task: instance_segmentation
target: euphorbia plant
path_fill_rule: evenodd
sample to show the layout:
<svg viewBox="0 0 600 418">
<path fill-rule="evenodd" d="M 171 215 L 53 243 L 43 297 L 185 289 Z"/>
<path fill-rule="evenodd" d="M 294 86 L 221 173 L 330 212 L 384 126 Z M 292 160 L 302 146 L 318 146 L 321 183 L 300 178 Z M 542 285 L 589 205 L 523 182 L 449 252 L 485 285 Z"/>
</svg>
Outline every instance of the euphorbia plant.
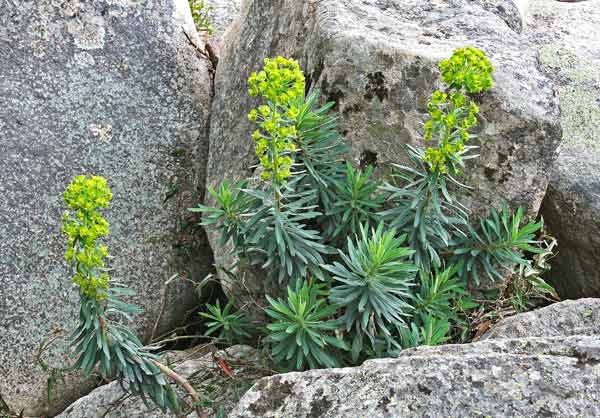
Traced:
<svg viewBox="0 0 600 418">
<path fill-rule="evenodd" d="M 79 290 L 80 302 L 79 322 L 72 336 L 72 343 L 77 360 L 72 368 L 80 368 L 88 375 L 96 370 L 106 379 L 116 379 L 124 383 L 130 392 L 152 399 L 161 409 L 179 412 L 180 408 L 174 391 L 166 378 L 170 378 L 185 388 L 196 402 L 201 400 L 187 381 L 160 362 L 160 358 L 153 352 L 157 347 L 146 347 L 128 327 L 117 321 L 121 319 L 131 319 L 131 315 L 141 313 L 140 309 L 121 300 L 122 296 L 129 296 L 133 293 L 127 288 L 112 288 L 105 264 L 109 249 L 99 241 L 109 234 L 109 225 L 98 210 L 108 208 L 113 196 L 105 179 L 99 176 L 76 176 L 64 193 L 64 199 L 69 209 L 63 216 L 63 231 L 67 236 L 67 248 L 65 257 L 72 267 L 74 272 L 72 281 Z M 201 410 L 197 409 L 199 418 L 207 415 Z"/>
<path fill-rule="evenodd" d="M 334 103 L 318 106 L 319 91 L 305 93 L 304 78 L 296 61 L 280 57 L 265 60 L 265 68 L 249 77 L 249 94 L 264 101 L 247 116 L 260 127 L 252 134 L 262 182 L 249 181 L 233 185 L 226 182 L 217 190 L 208 189 L 218 203 L 216 209 L 203 206 L 193 209 L 206 214 L 202 225 L 219 226 L 225 242 L 231 238 L 237 255 L 251 260 L 266 273 L 266 288 L 288 286 L 288 301 L 269 298 L 268 316 L 273 320 L 265 328 L 275 361 L 292 368 L 329 366 L 332 351 L 350 364 L 372 356 L 392 355 L 404 347 L 425 344 L 436 344 L 468 334 L 465 312 L 477 306 L 466 291 L 469 280 L 477 284 L 483 276 L 497 281 L 516 264 L 529 265 L 525 252 L 535 253 L 541 251 L 535 236 L 543 224 L 532 222 L 524 224 L 522 211 L 511 212 L 506 206 L 501 212 L 494 210 L 475 227 L 471 223 L 468 209 L 460 203 L 456 191 L 464 187 L 459 178 L 477 146 L 467 144 L 476 138 L 473 132 L 479 111 L 475 95 L 493 88 L 493 67 L 483 52 L 471 46 L 457 50 L 439 65 L 445 87 L 432 93 L 423 132 L 424 148 L 407 146 L 412 165 L 393 165 L 391 176 L 382 181 L 374 177 L 372 167 L 357 169 L 344 161 L 350 150 L 337 130 L 335 118 L 328 113 Z M 335 345 L 328 343 L 333 336 L 326 333 L 322 335 L 310 328 L 322 323 L 337 325 Z M 303 297 L 317 282 L 326 298 Z M 319 315 L 317 321 L 305 323 L 303 315 L 325 311 L 330 317 Z"/>
</svg>

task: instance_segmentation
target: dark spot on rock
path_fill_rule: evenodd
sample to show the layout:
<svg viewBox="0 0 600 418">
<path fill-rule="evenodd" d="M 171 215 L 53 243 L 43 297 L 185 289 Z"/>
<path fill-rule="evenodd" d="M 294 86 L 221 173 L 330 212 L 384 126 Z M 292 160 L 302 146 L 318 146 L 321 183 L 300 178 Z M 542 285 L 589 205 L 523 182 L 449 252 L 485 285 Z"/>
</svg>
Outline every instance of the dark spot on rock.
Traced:
<svg viewBox="0 0 600 418">
<path fill-rule="evenodd" d="M 307 418 L 322 418 L 329 416 L 329 415 L 325 413 L 329 410 L 333 403 L 325 397 L 324 397 L 322 389 L 319 389 L 315 392 L 314 401 L 312 401 L 310 410 Z"/>
<path fill-rule="evenodd" d="M 187 152 L 188 151 L 184 148 L 175 148 L 171 153 L 173 157 L 177 158 L 184 157 L 186 156 Z"/>
<path fill-rule="evenodd" d="M 415 80 L 420 76 L 422 71 L 423 71 L 423 65 L 421 61 L 423 61 L 418 57 L 417 57 L 414 62 L 410 63 L 411 64 L 407 66 L 405 70 L 405 76 L 407 80 Z"/>
<path fill-rule="evenodd" d="M 543 418 L 550 418 L 555 417 L 555 416 L 554 412 L 549 410 L 542 406 L 538 412 L 538 417 Z"/>
<path fill-rule="evenodd" d="M 430 395 L 432 393 L 431 389 L 430 389 L 424 385 L 420 384 L 418 384 L 417 387 L 420 392 L 426 394 L 426 395 Z"/>
<path fill-rule="evenodd" d="M 367 100 L 372 100 L 375 96 L 381 101 L 388 98 L 389 91 L 385 85 L 385 78 L 382 72 L 378 72 L 372 73 L 367 74 L 368 81 L 366 87 L 366 92 L 364 96 Z"/>
<path fill-rule="evenodd" d="M 344 107 L 344 109 L 342 111 L 343 114 L 346 115 L 353 112 L 359 112 L 361 111 L 361 107 L 360 104 L 357 103 L 350 106 Z"/>
<path fill-rule="evenodd" d="M 393 56 L 386 52 L 386 51 L 378 49 L 376 52 L 376 57 L 377 61 L 382 63 L 386 65 L 388 67 L 392 66 L 394 64 L 394 60 Z"/>
<path fill-rule="evenodd" d="M 499 164 L 503 164 L 504 163 L 508 160 L 508 156 L 502 153 L 500 153 L 499 152 L 498 157 Z"/>
<path fill-rule="evenodd" d="M 496 170 L 492 168 L 488 167 L 485 167 L 484 169 L 484 173 L 486 177 L 489 181 L 494 181 L 494 176 L 496 172 Z"/>
<path fill-rule="evenodd" d="M 472 384 L 472 386 L 479 389 L 483 389 L 484 387 L 484 383 L 480 381 L 473 381 Z"/>
<path fill-rule="evenodd" d="M 334 110 L 338 110 L 340 102 L 345 96 L 342 89 L 347 86 L 347 82 L 344 80 L 334 80 L 334 82 L 330 84 L 326 76 L 325 75 L 323 81 L 321 85 L 321 91 L 324 98 L 325 96 L 328 102 L 335 102 L 335 105 L 333 107 Z"/>
<path fill-rule="evenodd" d="M 363 150 L 362 155 L 361 153 L 360 161 L 359 163 L 361 168 L 365 168 L 370 165 L 371 166 L 375 167 L 377 164 L 377 153 L 373 151 L 369 150 Z"/>
<path fill-rule="evenodd" d="M 380 400 L 379 399 L 378 406 L 384 410 L 391 401 L 389 397 L 385 395 L 384 394 Z"/>
<path fill-rule="evenodd" d="M 256 388 L 260 393 L 259 399 L 255 402 L 249 405 L 248 409 L 254 414 L 258 416 L 263 416 L 270 411 L 276 410 L 282 406 L 285 400 L 292 392 L 293 384 L 289 382 L 282 382 L 282 378 L 278 376 L 270 378 L 266 378 L 259 381 Z"/>
<path fill-rule="evenodd" d="M 581 368 L 587 365 L 591 366 L 595 366 L 600 364 L 600 349 L 597 347 L 576 347 L 574 351 L 574 355 L 577 359 L 576 367 Z"/>
<path fill-rule="evenodd" d="M 342 134 L 345 138 L 349 133 L 349 130 L 345 129 L 346 130 L 343 130 Z"/>
<path fill-rule="evenodd" d="M 342 376 L 341 376 L 337 374 L 332 374 L 328 376 L 327 379 L 329 381 L 332 383 L 338 383 L 342 380 Z"/>
<path fill-rule="evenodd" d="M 313 85 L 313 83 L 317 83 L 317 82 L 321 76 L 322 73 L 324 68 L 324 63 L 322 58 L 315 66 L 312 72 L 308 74 L 306 78 L 306 82 L 305 93 L 307 96 Z"/>
<path fill-rule="evenodd" d="M 329 94 L 327 97 L 327 101 L 330 102 L 334 102 L 335 104 L 332 109 L 336 110 L 339 108 L 339 104 L 340 100 L 344 97 L 344 95 L 342 91 L 338 89 L 333 89 Z"/>
</svg>

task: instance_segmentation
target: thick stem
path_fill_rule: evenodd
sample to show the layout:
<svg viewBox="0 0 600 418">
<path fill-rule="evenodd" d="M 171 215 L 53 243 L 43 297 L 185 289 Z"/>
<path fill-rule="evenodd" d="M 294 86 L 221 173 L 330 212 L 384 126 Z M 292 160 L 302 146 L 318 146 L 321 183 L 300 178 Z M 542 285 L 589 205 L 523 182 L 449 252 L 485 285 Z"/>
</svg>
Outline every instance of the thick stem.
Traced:
<svg viewBox="0 0 600 418">
<path fill-rule="evenodd" d="M 274 193 L 274 199 L 277 211 L 279 212 L 281 208 L 281 194 L 278 183 L 274 183 L 273 185 Z"/>
</svg>

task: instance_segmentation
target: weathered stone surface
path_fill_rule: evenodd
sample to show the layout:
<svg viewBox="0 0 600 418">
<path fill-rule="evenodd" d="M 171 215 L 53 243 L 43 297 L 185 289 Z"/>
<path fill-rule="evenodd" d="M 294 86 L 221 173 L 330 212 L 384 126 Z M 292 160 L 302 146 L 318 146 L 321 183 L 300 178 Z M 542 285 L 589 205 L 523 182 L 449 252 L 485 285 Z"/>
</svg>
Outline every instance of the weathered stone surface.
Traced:
<svg viewBox="0 0 600 418">
<path fill-rule="evenodd" d="M 551 337 L 578 335 L 600 335 L 600 299 L 589 299 L 569 300 L 553 304 L 543 308 L 506 318 L 497 323 L 487 332 L 483 335 L 482 339 L 499 338 Z"/>
<path fill-rule="evenodd" d="M 241 23 L 227 35 L 227 49 L 222 55 L 216 77 L 216 94 L 211 121 L 208 185 L 215 187 L 225 179 L 235 180 L 251 176 L 255 162 L 253 141 L 249 137 L 254 128 L 245 116 L 257 101 L 248 97 L 246 81 L 250 73 L 262 67 L 264 58 L 281 54 L 299 59 L 307 77 L 308 87 L 321 89 L 324 100 L 336 100 L 341 129 L 353 150 L 350 159 L 356 164 L 375 162 L 383 175 L 391 163 L 406 162 L 405 144 L 419 144 L 428 98 L 438 84 L 437 64 L 455 49 L 467 45 L 483 48 L 496 67 L 494 91 L 481 96 L 481 156 L 468 171 L 467 183 L 474 187 L 473 197 L 464 201 L 477 215 L 506 199 L 513 205 L 522 205 L 534 214 L 538 210 L 547 186 L 547 176 L 560 136 L 558 108 L 551 83 L 540 69 L 536 51 L 500 17 L 478 2 L 459 0 L 428 2 L 409 0 L 367 2 L 355 0 L 288 1 L 256 0 L 247 2 L 242 9 Z M 229 253 L 211 238 L 217 261 Z"/>
<path fill-rule="evenodd" d="M 226 33 L 226 32 L 235 19 L 239 16 L 241 8 L 241 0 L 208 0 L 205 2 L 211 9 L 210 15 L 211 19 L 211 23 L 215 31 L 213 37 L 219 38 Z"/>
<path fill-rule="evenodd" d="M 455 49 L 468 43 L 482 48 L 490 55 L 496 67 L 497 84 L 493 92 L 481 98 L 483 106 L 482 159 L 473 170 L 471 181 L 482 196 L 480 201 L 497 202 L 500 194 L 537 211 L 546 185 L 544 171 L 549 165 L 560 134 L 554 121 L 558 114 L 550 83 L 538 69 L 535 51 L 522 44 L 520 37 L 499 18 L 479 5 L 461 1 L 454 1 L 429 4 L 406 0 L 389 4 L 360 2 L 349 0 L 329 0 L 322 2 L 296 1 L 284 4 L 269 1 L 249 2 L 242 27 L 229 37 L 230 47 L 217 72 L 216 83 L 217 95 L 213 103 L 208 183 L 216 185 L 224 178 L 247 176 L 254 161 L 252 156 L 253 144 L 248 137 L 251 127 L 244 113 L 255 101 L 246 95 L 246 80 L 250 72 L 260 68 L 264 57 L 282 54 L 299 58 L 311 86 L 321 88 L 325 97 L 337 101 L 341 118 L 341 127 L 354 150 L 352 158 L 357 162 L 368 153 L 376 153 L 379 166 L 404 159 L 404 144 L 418 142 L 425 103 L 437 80 L 437 63 Z"/>
<path fill-rule="evenodd" d="M 209 55 L 211 60 L 217 63 L 222 50 L 225 46 L 224 38 L 230 29 L 239 18 L 241 7 L 241 0 L 205 0 L 205 4 L 208 9 L 208 16 L 214 32 L 211 34 L 205 31 L 200 34 L 206 43 L 206 51 Z"/>
<path fill-rule="evenodd" d="M 140 397 L 130 396 L 126 393 L 118 382 L 113 382 L 96 389 L 88 395 L 78 400 L 67 408 L 64 412 L 57 416 L 57 418 L 161 418 L 176 417 L 171 413 L 165 413 L 151 404 L 146 406 Z M 213 358 L 213 353 L 191 357 L 184 352 L 173 352 L 168 355 L 171 364 L 175 362 L 174 370 L 179 374 L 187 379 L 192 379 L 196 375 L 201 375 L 208 372 L 219 372 L 219 368 Z M 216 352 L 217 356 L 226 358 L 230 361 L 240 360 L 247 361 L 256 361 L 256 352 L 252 347 L 244 346 L 235 346 L 227 349 L 227 352 Z M 194 412 L 184 416 L 191 418 L 198 415 Z M 227 413 L 235 405 L 225 405 Z M 179 394 L 182 398 L 186 395 L 178 389 Z"/>
<path fill-rule="evenodd" d="M 600 180 L 600 1 L 595 0 L 573 3 L 547 2 L 543 0 L 533 0 L 530 5 L 525 34 L 538 45 L 541 63 L 556 85 L 560 101 L 563 136 L 557 161 L 552 173 L 547 195 L 544 201 L 542 212 L 550 232 L 559 239 L 559 255 L 552 260 L 553 269 L 549 277 L 562 298 L 600 297 Z"/>
<path fill-rule="evenodd" d="M 470 0 L 473 2 L 481 6 L 485 9 L 497 15 L 514 31 L 521 32 L 523 28 L 524 9 L 525 5 L 529 0 Z"/>
<path fill-rule="evenodd" d="M 74 175 L 82 174 L 105 175 L 114 193 L 113 207 L 105 212 L 111 224 L 111 237 L 107 241 L 113 258 L 109 261 L 114 279 L 137 290 L 135 301 L 147 311 L 135 324 L 143 337 L 148 339 L 160 314 L 164 291 L 165 308 L 155 331 L 159 332 L 177 323 L 195 302 L 193 287 L 184 278 L 203 277 L 211 263 L 208 251 L 194 255 L 194 264 L 176 256 L 201 247 L 202 237 L 193 237 L 184 213 L 202 197 L 207 149 L 206 129 L 210 103 L 210 80 L 207 65 L 183 34 L 184 26 L 197 39 L 186 0 L 159 0 L 143 3 L 111 0 L 62 2 L 44 0 L 0 2 L 0 223 L 0 397 L 15 411 L 37 416 L 55 412 L 90 388 L 75 377 L 56 386 L 54 405 L 46 406 L 46 373 L 34 362 L 38 347 L 58 328 L 68 331 L 77 315 L 78 297 L 69 284 L 70 273 L 63 260 L 64 240 L 59 228 L 63 208 L 62 193 Z M 57 341 L 43 357 L 51 367 L 66 365 L 65 341 Z M 178 272 L 179 276 L 166 289 L 164 283 Z"/>
<path fill-rule="evenodd" d="M 500 339 L 465 345 L 452 345 L 406 350 L 398 359 L 367 360 L 361 367 L 310 371 L 272 376 L 258 381 L 243 397 L 229 418 L 269 418 L 273 417 L 316 418 L 380 417 L 385 418 L 446 417 L 600 417 L 600 337 L 572 337 L 567 339 L 557 338 Z"/>
</svg>

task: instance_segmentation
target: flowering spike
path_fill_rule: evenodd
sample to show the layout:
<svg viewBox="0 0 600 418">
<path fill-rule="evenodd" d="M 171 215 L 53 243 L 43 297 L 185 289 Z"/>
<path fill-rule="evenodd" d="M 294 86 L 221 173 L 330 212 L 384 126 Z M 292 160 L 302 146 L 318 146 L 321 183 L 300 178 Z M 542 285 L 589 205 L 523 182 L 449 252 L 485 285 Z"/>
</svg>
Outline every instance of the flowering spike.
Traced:
<svg viewBox="0 0 600 418">
<path fill-rule="evenodd" d="M 109 231 L 109 224 L 100 214 L 97 209 L 102 208 L 107 208 L 113 197 L 105 179 L 99 176 L 76 176 L 64 192 L 64 201 L 73 213 L 66 212 L 63 216 L 63 223 L 62 230 L 67 236 L 68 247 L 65 253 L 65 259 L 75 266 L 75 273 L 72 280 L 80 289 L 83 294 L 97 300 L 105 299 L 109 281 L 109 275 L 100 271 L 105 267 L 104 260 L 108 255 L 107 246 L 98 244 L 97 240 L 107 235 Z"/>
<path fill-rule="evenodd" d="M 477 115 L 480 109 L 467 95 L 492 89 L 493 79 L 491 75 L 494 69 L 489 60 L 481 50 L 471 47 L 457 49 L 450 58 L 440 62 L 439 66 L 443 80 L 448 86 L 448 91 L 444 93 L 438 90 L 433 93 L 427 106 L 430 118 L 425 124 L 423 136 L 426 143 L 434 138 L 438 139 L 437 147 L 431 146 L 426 149 L 423 159 L 428 165 L 431 171 L 454 174 L 458 171 L 458 167 L 462 162 L 462 155 L 465 149 L 465 143 L 470 137 L 469 130 L 477 125 Z"/>
<path fill-rule="evenodd" d="M 258 124 L 260 128 L 252 134 L 252 138 L 256 142 L 255 151 L 263 170 L 261 178 L 266 181 L 282 182 L 289 178 L 294 161 L 292 156 L 296 149 L 294 143 L 297 133 L 296 127 L 300 113 L 299 109 L 304 98 L 305 80 L 297 61 L 279 56 L 275 58 L 266 58 L 264 69 L 257 73 L 253 72 L 248 79 L 249 91 L 250 96 L 262 96 L 267 102 L 252 110 L 248 115 L 249 120 Z"/>
</svg>

